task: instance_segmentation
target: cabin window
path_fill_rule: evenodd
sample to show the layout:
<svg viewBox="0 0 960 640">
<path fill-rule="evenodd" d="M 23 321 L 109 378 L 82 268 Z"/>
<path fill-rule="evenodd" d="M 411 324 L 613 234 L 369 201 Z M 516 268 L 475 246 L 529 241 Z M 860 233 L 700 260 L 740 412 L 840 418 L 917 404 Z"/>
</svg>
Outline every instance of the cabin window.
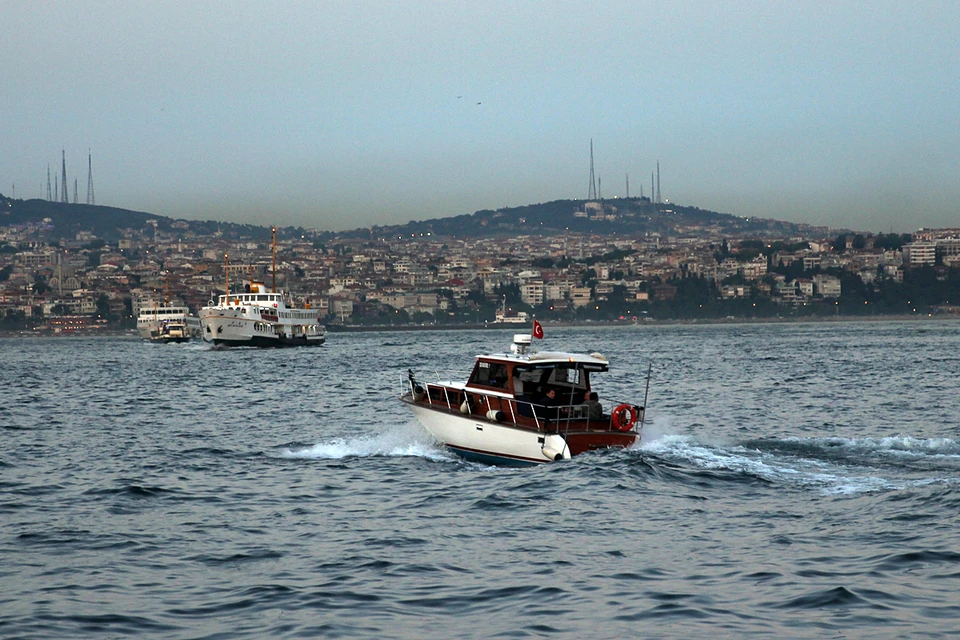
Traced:
<svg viewBox="0 0 960 640">
<path fill-rule="evenodd" d="M 479 362 L 470 383 L 478 385 L 499 388 L 506 388 L 507 382 L 507 366 L 503 363 Z"/>
<path fill-rule="evenodd" d="M 546 383 L 551 386 L 555 386 L 559 388 L 566 387 L 571 390 L 585 390 L 587 387 L 586 373 L 579 367 L 559 366 L 551 371 Z"/>
</svg>

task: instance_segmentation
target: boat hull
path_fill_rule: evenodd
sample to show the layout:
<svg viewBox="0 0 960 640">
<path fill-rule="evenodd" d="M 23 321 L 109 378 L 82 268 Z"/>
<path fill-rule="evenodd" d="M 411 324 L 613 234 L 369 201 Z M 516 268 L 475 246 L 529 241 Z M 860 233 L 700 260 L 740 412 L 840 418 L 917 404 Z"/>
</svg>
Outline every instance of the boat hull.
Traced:
<svg viewBox="0 0 960 640">
<path fill-rule="evenodd" d="M 467 416 L 434 409 L 408 402 L 413 413 L 425 430 L 446 447 L 464 458 L 484 463 L 514 466 L 531 466 L 554 461 L 543 453 L 546 434 L 539 432 L 485 420 L 473 415 Z M 552 434 L 550 438 L 560 438 Z"/>
<path fill-rule="evenodd" d="M 477 414 L 463 415 L 411 402 L 408 396 L 402 400 L 409 405 L 416 418 L 428 433 L 450 450 L 467 459 L 488 464 L 515 466 L 531 466 L 564 459 L 590 451 L 612 448 L 626 448 L 634 445 L 640 437 L 635 431 L 583 430 L 574 429 L 549 432 L 511 423 L 503 423 L 487 420 Z"/>
</svg>

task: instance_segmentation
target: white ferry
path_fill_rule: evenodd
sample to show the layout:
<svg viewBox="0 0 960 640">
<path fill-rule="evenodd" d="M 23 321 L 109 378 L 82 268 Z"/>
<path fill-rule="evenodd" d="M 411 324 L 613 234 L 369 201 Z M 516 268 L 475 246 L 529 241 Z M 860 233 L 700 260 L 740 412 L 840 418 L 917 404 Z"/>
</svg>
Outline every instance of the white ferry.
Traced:
<svg viewBox="0 0 960 640">
<path fill-rule="evenodd" d="M 244 288 L 244 292 L 220 295 L 215 303 L 212 299 L 199 313 L 203 340 L 217 346 L 243 346 L 266 347 L 320 345 L 324 343 L 326 331 L 316 309 L 288 307 L 283 292 L 268 292 L 264 284 L 252 280 Z"/>
<path fill-rule="evenodd" d="M 243 293 L 231 293 L 229 283 L 229 257 L 225 253 L 225 292 L 215 303 L 212 299 L 199 313 L 203 340 L 217 346 L 240 346 L 269 347 L 321 345 L 325 342 L 326 329 L 321 323 L 320 311 L 311 309 L 309 303 L 303 308 L 288 306 L 284 294 L 276 290 L 276 227 L 273 231 L 273 284 L 269 292 L 262 282 L 250 280 L 245 284 Z"/>
</svg>

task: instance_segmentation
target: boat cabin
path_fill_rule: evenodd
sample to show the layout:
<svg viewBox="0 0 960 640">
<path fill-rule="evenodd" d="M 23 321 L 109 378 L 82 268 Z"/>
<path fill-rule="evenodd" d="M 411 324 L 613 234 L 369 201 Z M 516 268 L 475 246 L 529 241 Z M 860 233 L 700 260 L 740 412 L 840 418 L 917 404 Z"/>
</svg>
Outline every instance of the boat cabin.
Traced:
<svg viewBox="0 0 960 640">
<path fill-rule="evenodd" d="M 560 353 L 537 353 L 522 359 L 518 356 L 504 355 L 479 356 L 466 386 L 468 390 L 502 393 L 522 403 L 544 404 L 549 391 L 554 391 L 554 397 L 546 403 L 558 406 L 568 406 L 582 403 L 591 390 L 590 373 L 607 371 L 608 366 L 603 356 Z"/>
<path fill-rule="evenodd" d="M 266 286 L 262 283 L 253 281 L 248 283 L 244 287 L 245 291 L 242 293 L 232 293 L 229 295 L 219 295 L 218 300 L 218 306 L 243 305 L 265 306 L 277 307 L 284 302 L 284 297 L 282 293 L 276 292 L 268 292 Z"/>
<path fill-rule="evenodd" d="M 531 335 L 517 334 L 511 352 L 477 356 L 469 378 L 464 382 L 439 379 L 435 382 L 418 379 L 412 370 L 407 371 L 407 391 L 399 398 L 409 405 L 425 429 L 441 442 L 466 458 L 502 464 L 531 464 L 562 459 L 595 449 L 632 446 L 640 437 L 645 407 L 629 403 L 614 404 L 608 413 L 604 411 L 592 386 L 592 374 L 608 371 L 609 363 L 603 355 L 554 352 L 527 353 Z"/>
<path fill-rule="evenodd" d="M 475 415 L 519 425 L 524 424 L 540 430 L 550 423 L 575 421 L 609 424 L 610 416 L 604 414 L 591 385 L 591 374 L 608 371 L 608 361 L 600 354 L 582 354 L 555 352 L 525 353 L 530 343 L 528 335 L 516 335 L 512 353 L 478 355 L 467 382 L 426 383 L 419 385 L 420 393 L 414 400 L 432 406 L 459 410 L 460 414 Z"/>
</svg>

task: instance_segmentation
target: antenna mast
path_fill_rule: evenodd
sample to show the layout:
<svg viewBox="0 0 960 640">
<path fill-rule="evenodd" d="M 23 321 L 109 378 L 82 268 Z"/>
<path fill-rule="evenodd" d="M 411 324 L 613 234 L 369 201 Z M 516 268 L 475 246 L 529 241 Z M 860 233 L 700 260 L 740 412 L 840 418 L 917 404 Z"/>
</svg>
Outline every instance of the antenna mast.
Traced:
<svg viewBox="0 0 960 640">
<path fill-rule="evenodd" d="M 47 172 L 47 201 L 51 201 L 52 199 L 51 178 L 50 167 L 48 163 Z"/>
<path fill-rule="evenodd" d="M 274 225 L 272 228 L 272 240 L 273 248 L 272 255 L 272 293 L 276 293 L 276 250 L 276 228 Z"/>
<path fill-rule="evenodd" d="M 588 193 L 588 201 L 597 199 L 597 192 L 594 167 L 593 142 L 591 138 L 590 143 L 590 169 Z"/>
<path fill-rule="evenodd" d="M 627 172 L 626 177 L 626 197 L 628 200 L 630 196 L 629 185 L 629 175 Z"/>
<path fill-rule="evenodd" d="M 657 169 L 656 173 L 657 177 L 656 182 L 656 195 L 657 203 L 661 203 L 662 201 L 661 193 L 660 188 L 660 174 L 659 159 L 657 162 Z"/>
<path fill-rule="evenodd" d="M 60 195 L 60 199 L 62 203 L 69 203 L 68 187 L 66 170 L 65 161 L 65 151 L 62 150 L 62 173 L 61 184 L 62 192 Z"/>
<path fill-rule="evenodd" d="M 95 201 L 94 188 L 92 174 L 92 155 L 88 149 L 88 174 L 87 197 L 86 204 L 91 205 L 95 205 Z"/>
</svg>

